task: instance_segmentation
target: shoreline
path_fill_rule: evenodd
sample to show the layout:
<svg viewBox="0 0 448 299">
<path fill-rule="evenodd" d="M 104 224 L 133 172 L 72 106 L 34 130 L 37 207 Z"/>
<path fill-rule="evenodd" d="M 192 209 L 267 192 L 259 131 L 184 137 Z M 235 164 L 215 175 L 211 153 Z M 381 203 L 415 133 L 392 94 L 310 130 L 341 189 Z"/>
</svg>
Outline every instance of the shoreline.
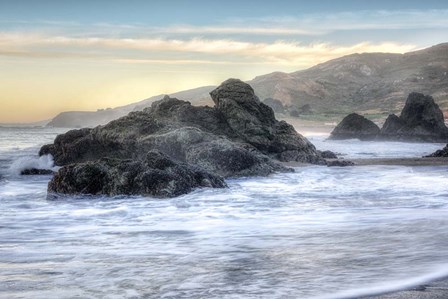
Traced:
<svg viewBox="0 0 448 299">
<path fill-rule="evenodd" d="M 420 158 L 389 158 L 351 159 L 325 159 L 332 162 L 337 160 L 342 161 L 350 161 L 356 164 L 350 167 L 365 166 L 381 166 L 379 165 L 388 166 L 448 166 L 448 157 L 424 157 Z M 289 161 L 291 162 L 279 162 L 283 165 L 287 167 L 297 167 L 310 166 L 315 164 L 304 163 L 302 162 Z M 337 165 L 332 167 L 338 167 Z"/>
<path fill-rule="evenodd" d="M 406 299 L 444 299 L 448 298 L 448 277 L 444 277 L 425 283 L 419 284 L 413 287 L 405 288 L 401 290 L 386 292 L 379 294 L 357 297 L 346 297 L 340 299 Z"/>
<path fill-rule="evenodd" d="M 351 161 L 355 163 L 355 166 L 368 166 L 372 165 L 399 166 L 441 166 L 445 165 L 448 166 L 448 157 L 422 157 L 420 158 L 382 158 L 360 159 L 347 159 L 347 161 Z"/>
</svg>

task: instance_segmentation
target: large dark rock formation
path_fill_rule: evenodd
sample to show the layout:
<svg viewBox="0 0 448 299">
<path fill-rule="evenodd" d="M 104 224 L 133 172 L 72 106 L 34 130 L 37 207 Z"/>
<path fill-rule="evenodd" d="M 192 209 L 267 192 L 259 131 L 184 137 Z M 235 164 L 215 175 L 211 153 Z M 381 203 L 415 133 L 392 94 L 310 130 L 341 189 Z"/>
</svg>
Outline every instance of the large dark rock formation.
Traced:
<svg viewBox="0 0 448 299">
<path fill-rule="evenodd" d="M 424 95 L 420 93 L 412 92 L 408 97 L 405 105 L 399 118 L 393 114 L 388 117 L 382 129 L 380 138 L 383 139 L 410 141 L 439 142 L 448 141 L 448 128 L 445 126 L 443 114 L 438 105 L 436 104 L 431 96 Z"/>
<path fill-rule="evenodd" d="M 448 143 L 443 149 L 435 151 L 435 152 L 429 155 L 425 156 L 426 157 L 448 157 Z"/>
<path fill-rule="evenodd" d="M 271 108 L 260 102 L 249 85 L 239 80 L 229 79 L 210 93 L 216 107 L 196 107 L 187 102 L 166 96 L 142 111 L 132 112 L 126 116 L 102 126 L 91 129 L 73 130 L 58 136 L 53 144 L 42 147 L 39 154 L 52 154 L 56 165 L 62 166 L 68 164 L 95 161 L 105 157 L 123 160 L 141 161 L 149 151 L 156 150 L 168 156 L 173 161 L 195 166 L 206 172 L 225 177 L 267 175 L 276 171 L 289 171 L 277 161 L 295 161 L 321 164 L 325 163 L 313 145 L 305 138 L 296 132 L 292 126 L 283 121 L 277 121 Z M 65 180 L 58 178 L 51 190 L 61 192 L 71 192 L 69 188 L 57 188 L 58 183 Z M 58 177 L 64 176 L 71 172 L 67 170 L 59 170 Z M 80 166 L 71 166 L 67 169 L 73 170 Z"/>
<path fill-rule="evenodd" d="M 408 97 L 405 105 L 399 117 L 394 114 L 389 115 L 380 131 L 374 123 L 355 113 L 349 115 L 342 120 L 332 132 L 330 138 L 333 139 L 344 139 L 357 138 L 363 140 L 371 140 L 375 139 L 380 140 L 400 141 L 423 142 L 444 142 L 448 141 L 448 129 L 444 123 L 444 117 L 442 112 L 431 96 L 424 95 L 420 93 L 412 92 Z"/>
<path fill-rule="evenodd" d="M 193 167 L 183 163 L 175 162 L 162 153 L 153 151 L 148 153 L 142 160 L 123 160 L 107 158 L 103 158 L 99 160 L 76 164 L 72 164 L 62 167 L 49 183 L 48 190 L 50 192 L 69 194 L 97 194 L 116 195 L 120 194 L 131 195 L 146 195 L 158 197 L 173 197 L 191 192 L 194 187 L 207 187 L 222 188 L 227 186 L 223 178 Z"/>
<path fill-rule="evenodd" d="M 375 139 L 380 131 L 379 127 L 374 123 L 366 118 L 356 113 L 353 113 L 346 116 L 335 128 L 331 133 L 330 139 L 350 139 L 371 140 Z"/>
</svg>

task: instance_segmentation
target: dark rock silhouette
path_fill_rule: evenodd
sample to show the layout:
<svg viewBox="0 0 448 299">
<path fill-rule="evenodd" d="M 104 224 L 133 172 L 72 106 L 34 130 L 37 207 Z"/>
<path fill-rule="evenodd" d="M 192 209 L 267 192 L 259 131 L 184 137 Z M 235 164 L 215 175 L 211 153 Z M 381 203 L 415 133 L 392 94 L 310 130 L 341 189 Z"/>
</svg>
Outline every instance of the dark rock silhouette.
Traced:
<svg viewBox="0 0 448 299">
<path fill-rule="evenodd" d="M 130 195 L 146 195 L 158 197 L 172 197 L 177 196 L 191 192 L 193 188 L 200 187 L 207 187 L 222 188 L 227 186 L 222 177 L 211 174 L 200 169 L 192 167 L 184 163 L 175 162 L 162 153 L 153 151 L 148 153 L 143 159 L 138 161 L 103 158 L 99 160 L 76 164 L 72 164 L 62 167 L 49 183 L 48 190 L 51 193 L 76 194 L 95 194 L 117 195 L 121 194 Z"/>
<path fill-rule="evenodd" d="M 166 96 L 161 100 L 153 103 L 151 107 L 137 112 L 131 112 L 126 116 L 94 129 L 73 130 L 58 136 L 52 145 L 43 146 L 40 151 L 41 155 L 52 154 L 56 164 L 61 166 L 74 163 L 82 163 L 99 160 L 105 157 L 122 160 L 142 161 L 148 152 L 157 150 L 176 162 L 194 165 L 203 171 L 219 176 L 228 177 L 268 175 L 277 171 L 291 171 L 277 161 L 295 161 L 322 164 L 326 164 L 313 145 L 305 138 L 296 132 L 292 126 L 283 121 L 276 121 L 273 110 L 258 99 L 249 85 L 237 79 L 229 79 L 210 93 L 216 107 L 196 107 L 187 102 Z M 56 180 L 51 190 L 62 192 L 67 189 L 56 187 L 59 183 L 64 181 L 63 176 L 69 175 L 78 168 L 70 164 L 67 169 L 59 171 L 58 175 L 61 179 Z M 84 163 L 81 169 L 100 163 L 101 167 L 106 167 L 104 162 Z"/>
<path fill-rule="evenodd" d="M 448 157 L 448 143 L 443 149 L 435 151 L 435 152 L 429 155 L 425 156 L 426 157 Z"/>
<path fill-rule="evenodd" d="M 350 139 L 371 140 L 375 139 L 380 131 L 379 127 L 374 123 L 366 118 L 356 113 L 353 113 L 346 116 L 335 128 L 331 133 L 330 139 Z"/>
<path fill-rule="evenodd" d="M 443 114 L 439 107 L 430 96 L 414 92 L 408 95 L 408 98 L 399 118 L 393 114 L 388 117 L 381 131 L 380 139 L 387 139 L 407 141 L 444 142 L 442 141 L 448 141 L 448 128 L 445 126 Z"/>
<path fill-rule="evenodd" d="M 381 129 L 380 133 L 382 137 L 386 139 L 389 138 L 393 139 L 395 136 L 398 130 L 404 126 L 404 122 L 396 115 L 394 114 L 390 114 L 387 118 Z"/>
<path fill-rule="evenodd" d="M 431 96 L 424 95 L 420 93 L 412 92 L 408 97 L 405 105 L 399 117 L 394 114 L 389 115 L 384 124 L 381 130 L 372 122 L 361 116 L 353 113 L 344 118 L 331 133 L 330 139 L 344 139 L 357 138 L 363 140 L 371 140 L 375 139 L 380 140 L 400 141 L 421 142 L 444 142 L 448 141 L 448 129 L 444 123 L 444 117 L 442 112 Z"/>
</svg>

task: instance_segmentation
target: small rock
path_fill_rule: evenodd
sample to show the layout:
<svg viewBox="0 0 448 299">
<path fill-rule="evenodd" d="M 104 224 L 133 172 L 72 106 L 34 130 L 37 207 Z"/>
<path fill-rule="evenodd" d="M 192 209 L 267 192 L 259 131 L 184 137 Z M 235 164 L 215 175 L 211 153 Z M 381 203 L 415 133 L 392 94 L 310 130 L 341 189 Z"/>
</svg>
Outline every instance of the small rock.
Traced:
<svg viewBox="0 0 448 299">
<path fill-rule="evenodd" d="M 28 169 L 22 170 L 20 174 L 23 175 L 51 175 L 55 173 L 53 170 L 46 169 L 42 169 L 30 168 L 32 169 Z"/>
<path fill-rule="evenodd" d="M 354 162 L 345 160 L 334 160 L 332 161 L 327 161 L 327 166 L 330 167 L 339 167 L 354 166 L 355 164 Z"/>
<path fill-rule="evenodd" d="M 374 140 L 380 132 L 380 128 L 374 123 L 363 116 L 353 113 L 346 116 L 335 128 L 331 133 L 330 138 L 335 140 L 344 139 Z"/>
<path fill-rule="evenodd" d="M 426 157 L 448 157 L 448 143 L 443 149 L 435 151 L 435 152 L 429 155 L 425 156 Z"/>
<path fill-rule="evenodd" d="M 321 157 L 325 159 L 336 159 L 338 158 L 336 154 L 334 152 L 327 150 L 325 151 L 320 151 Z"/>
</svg>

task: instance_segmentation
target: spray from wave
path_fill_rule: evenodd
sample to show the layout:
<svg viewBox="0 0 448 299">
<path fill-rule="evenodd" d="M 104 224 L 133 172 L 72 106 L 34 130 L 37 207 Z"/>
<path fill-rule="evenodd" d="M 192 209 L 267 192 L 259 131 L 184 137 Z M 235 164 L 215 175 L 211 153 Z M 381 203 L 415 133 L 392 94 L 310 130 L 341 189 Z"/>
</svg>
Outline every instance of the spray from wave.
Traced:
<svg viewBox="0 0 448 299">
<path fill-rule="evenodd" d="M 28 156 L 19 158 L 13 162 L 9 168 L 9 175 L 20 175 L 22 171 L 29 169 L 44 169 L 56 171 L 60 168 L 54 165 L 54 160 L 52 155 L 44 155 L 39 157 L 37 156 Z"/>
</svg>

